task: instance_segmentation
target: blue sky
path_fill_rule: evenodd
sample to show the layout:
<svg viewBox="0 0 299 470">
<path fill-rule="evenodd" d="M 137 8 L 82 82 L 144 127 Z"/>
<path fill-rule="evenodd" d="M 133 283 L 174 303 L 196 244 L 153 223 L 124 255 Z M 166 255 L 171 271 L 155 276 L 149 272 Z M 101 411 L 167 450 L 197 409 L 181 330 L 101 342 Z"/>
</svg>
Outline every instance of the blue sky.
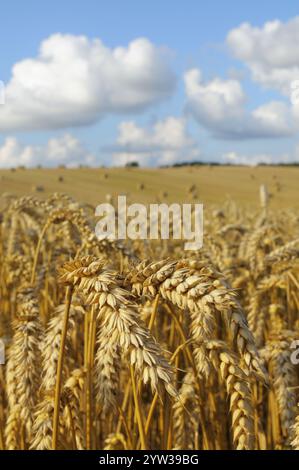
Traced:
<svg viewBox="0 0 299 470">
<path fill-rule="evenodd" d="M 60 154 L 66 163 L 121 164 L 136 158 L 142 164 L 162 164 L 185 159 L 211 159 L 250 163 L 265 159 L 293 160 L 298 158 L 297 145 L 298 106 L 291 106 L 288 89 L 299 71 L 299 45 L 295 43 L 298 8 L 295 1 L 273 2 L 268 1 L 241 3 L 237 1 L 158 1 L 112 0 L 108 2 L 88 0 L 83 1 L 19 2 L 13 0 L 1 5 L 0 53 L 0 78 L 7 86 L 6 103 L 0 106 L 0 167 L 18 163 L 32 165 L 40 159 L 48 165 L 58 164 Z M 70 102 L 66 83 L 61 84 L 61 99 L 52 111 L 52 101 L 37 103 L 40 95 L 51 96 L 52 73 L 64 78 L 67 73 L 62 67 L 76 70 L 82 47 L 75 39 L 82 35 L 88 38 L 83 50 L 91 53 L 75 89 L 87 95 L 86 102 L 80 97 L 80 104 Z M 145 38 L 148 43 L 138 43 L 129 66 L 114 60 L 113 50 L 120 47 L 127 49 L 129 44 L 139 38 Z M 37 58 L 41 43 L 58 33 L 58 39 L 51 43 L 50 60 Z M 102 76 L 101 62 L 95 56 L 99 50 L 92 41 L 98 37 L 105 46 L 105 66 L 109 71 Z M 74 62 L 60 60 L 59 51 L 67 42 L 74 52 Z M 187 91 L 186 76 L 190 70 L 200 71 L 200 76 L 189 74 L 189 87 Z M 243 22 L 250 24 L 239 41 L 239 32 Z M 264 24 L 279 19 L 279 24 L 269 30 Z M 131 76 L 131 63 L 137 61 L 136 78 Z M 18 72 L 12 84 L 12 70 L 16 63 Z M 34 66 L 30 63 L 18 68 L 25 59 L 36 61 Z M 49 66 L 49 83 L 44 84 L 42 73 L 47 75 Z M 232 30 L 237 31 L 230 42 L 227 38 Z M 147 58 L 139 65 L 139 52 Z M 131 96 L 135 82 L 138 96 Z M 37 87 L 27 94 L 27 85 Z M 93 92 L 96 96 L 94 110 L 92 103 Z M 129 98 L 123 104 L 122 93 Z M 296 51 L 289 58 L 290 48 Z M 44 68 L 41 74 L 39 65 L 40 61 Z M 75 159 L 69 155 L 73 148 Z M 101 82 L 106 91 L 102 93 Z M 167 131 L 170 138 L 163 137 Z M 100 94 L 111 93 L 109 97 Z"/>
</svg>

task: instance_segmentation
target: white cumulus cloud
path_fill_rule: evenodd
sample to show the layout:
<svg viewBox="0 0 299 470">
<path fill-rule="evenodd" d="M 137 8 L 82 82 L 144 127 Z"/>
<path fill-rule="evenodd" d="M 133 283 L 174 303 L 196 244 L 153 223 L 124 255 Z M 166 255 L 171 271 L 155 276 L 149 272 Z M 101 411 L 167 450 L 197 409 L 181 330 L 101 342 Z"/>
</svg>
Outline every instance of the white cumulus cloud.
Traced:
<svg viewBox="0 0 299 470">
<path fill-rule="evenodd" d="M 138 126 L 135 122 L 131 121 L 122 122 L 119 126 L 118 135 L 115 146 L 111 149 L 113 153 L 113 160 L 116 165 L 122 165 L 129 162 L 138 161 L 141 165 L 150 163 L 161 164 L 170 164 L 180 161 L 188 161 L 193 160 L 199 157 L 200 153 L 198 146 L 194 139 L 188 133 L 185 119 L 173 117 L 169 117 L 159 121 L 147 128 Z"/>
<path fill-rule="evenodd" d="M 52 129 L 89 124 L 110 113 L 128 113 L 141 110 L 170 96 L 174 91 L 176 79 L 168 60 L 168 55 L 164 49 L 157 47 L 144 37 L 131 41 L 127 47 L 108 48 L 98 39 L 91 40 L 84 36 L 55 34 L 42 42 L 37 57 L 24 59 L 13 66 L 11 79 L 6 85 L 6 102 L 0 109 L 0 132 L 7 132 L 19 130 Z"/>
<path fill-rule="evenodd" d="M 251 111 L 246 110 L 246 96 L 239 81 L 235 79 L 225 79 L 216 78 L 204 83 L 200 69 L 191 69 L 184 74 L 185 85 L 187 100 L 186 108 L 189 113 L 202 125 L 212 132 L 215 137 L 238 139 L 291 136 L 295 131 L 295 122 L 293 119 L 292 110 L 288 105 L 281 101 L 273 101 L 265 104 Z"/>
<path fill-rule="evenodd" d="M 76 166 L 79 164 L 93 164 L 96 158 L 90 153 L 87 150 L 77 138 L 69 134 L 65 134 L 64 136 L 50 139 L 45 145 L 25 145 L 21 143 L 14 137 L 7 137 L 4 142 L 0 147 L 0 168 L 8 168 L 18 166 L 22 166 L 31 167 L 41 163 L 44 166 L 55 166 L 63 164 L 67 166 Z"/>
<path fill-rule="evenodd" d="M 249 67 L 253 79 L 258 82 L 267 87 L 276 89 L 288 96 L 291 92 L 291 82 L 299 79 L 299 15 L 287 22 L 283 22 L 276 20 L 267 22 L 261 27 L 255 27 L 248 23 L 244 23 L 229 32 L 227 36 L 227 43 L 236 58 L 240 59 Z"/>
</svg>

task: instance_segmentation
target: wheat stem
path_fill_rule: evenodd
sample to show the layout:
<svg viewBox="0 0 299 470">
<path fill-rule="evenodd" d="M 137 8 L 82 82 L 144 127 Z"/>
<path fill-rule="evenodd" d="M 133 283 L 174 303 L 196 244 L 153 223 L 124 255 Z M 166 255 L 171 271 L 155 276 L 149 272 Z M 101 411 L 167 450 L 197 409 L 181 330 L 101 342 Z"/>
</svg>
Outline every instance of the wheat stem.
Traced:
<svg viewBox="0 0 299 470">
<path fill-rule="evenodd" d="M 54 405 L 53 424 L 52 447 L 52 450 L 57 450 L 58 438 L 59 416 L 60 406 L 61 384 L 62 380 L 62 374 L 63 366 L 64 352 L 67 334 L 68 323 L 69 315 L 72 299 L 73 288 L 69 286 L 66 291 L 65 308 L 63 326 L 61 337 L 60 349 L 59 354 L 57 368 L 57 376 L 55 390 L 55 398 Z"/>
</svg>

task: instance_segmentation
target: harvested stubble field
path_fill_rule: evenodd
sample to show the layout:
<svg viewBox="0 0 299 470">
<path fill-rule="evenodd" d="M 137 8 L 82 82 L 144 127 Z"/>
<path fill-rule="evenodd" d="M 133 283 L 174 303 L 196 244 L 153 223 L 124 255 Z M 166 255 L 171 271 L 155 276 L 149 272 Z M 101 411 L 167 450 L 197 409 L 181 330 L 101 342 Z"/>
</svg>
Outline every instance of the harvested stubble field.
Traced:
<svg viewBox="0 0 299 470">
<path fill-rule="evenodd" d="M 261 184 L 265 184 L 272 196 L 271 201 L 271 207 L 275 209 L 293 207 L 299 208 L 299 167 L 271 167 L 263 166 L 250 168 L 246 167 L 224 166 L 202 166 L 198 167 L 167 168 L 163 169 L 124 168 L 72 169 L 23 169 L 0 170 L 0 194 L 7 193 L 12 193 L 20 197 L 29 194 L 36 194 L 42 197 L 49 196 L 55 192 L 65 192 L 77 200 L 96 205 L 103 201 L 108 194 L 114 197 L 120 194 L 127 194 L 128 201 L 146 202 L 150 203 L 159 200 L 166 202 L 188 202 L 197 200 L 205 204 L 212 204 L 221 205 L 224 200 L 229 198 L 235 201 L 240 205 L 258 208 L 259 204 L 259 189 Z M 193 185 L 195 190 L 190 191 Z"/>
<path fill-rule="evenodd" d="M 87 170 L 23 170 L 0 172 L 2 200 L 0 222 L 0 337 L 5 340 L 7 356 L 5 365 L 0 366 L 0 449 L 299 449 L 299 375 L 293 342 L 299 339 L 298 284 L 299 263 L 298 170 L 270 168 L 210 168 L 204 167 L 164 170 L 110 169 Z M 128 241 L 124 243 L 97 240 L 94 233 L 95 220 L 92 205 L 106 200 L 108 192 L 111 200 L 119 193 L 126 193 L 132 201 L 200 201 L 206 203 L 204 246 L 199 252 L 185 252 L 181 241 Z M 258 192 L 260 184 L 266 184 L 272 196 L 267 211 L 258 207 Z M 33 186 L 38 184 L 37 194 L 28 196 Z"/>
</svg>

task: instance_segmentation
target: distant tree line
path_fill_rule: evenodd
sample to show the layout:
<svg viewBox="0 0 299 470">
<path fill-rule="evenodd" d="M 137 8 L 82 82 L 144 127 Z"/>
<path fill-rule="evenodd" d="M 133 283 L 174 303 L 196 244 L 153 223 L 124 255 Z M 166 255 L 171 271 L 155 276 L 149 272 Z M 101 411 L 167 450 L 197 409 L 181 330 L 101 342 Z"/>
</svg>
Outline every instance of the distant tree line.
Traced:
<svg viewBox="0 0 299 470">
<path fill-rule="evenodd" d="M 191 161 L 189 162 L 178 162 L 171 165 L 161 165 L 160 168 L 173 168 L 189 166 L 248 166 L 243 164 L 238 164 L 227 162 L 228 163 L 223 163 L 212 161 Z M 290 162 L 286 163 L 282 162 L 274 163 L 268 163 L 262 162 L 255 165 L 256 166 L 270 166 L 279 167 L 283 166 L 288 167 L 295 167 L 299 166 L 299 162 Z"/>
</svg>

